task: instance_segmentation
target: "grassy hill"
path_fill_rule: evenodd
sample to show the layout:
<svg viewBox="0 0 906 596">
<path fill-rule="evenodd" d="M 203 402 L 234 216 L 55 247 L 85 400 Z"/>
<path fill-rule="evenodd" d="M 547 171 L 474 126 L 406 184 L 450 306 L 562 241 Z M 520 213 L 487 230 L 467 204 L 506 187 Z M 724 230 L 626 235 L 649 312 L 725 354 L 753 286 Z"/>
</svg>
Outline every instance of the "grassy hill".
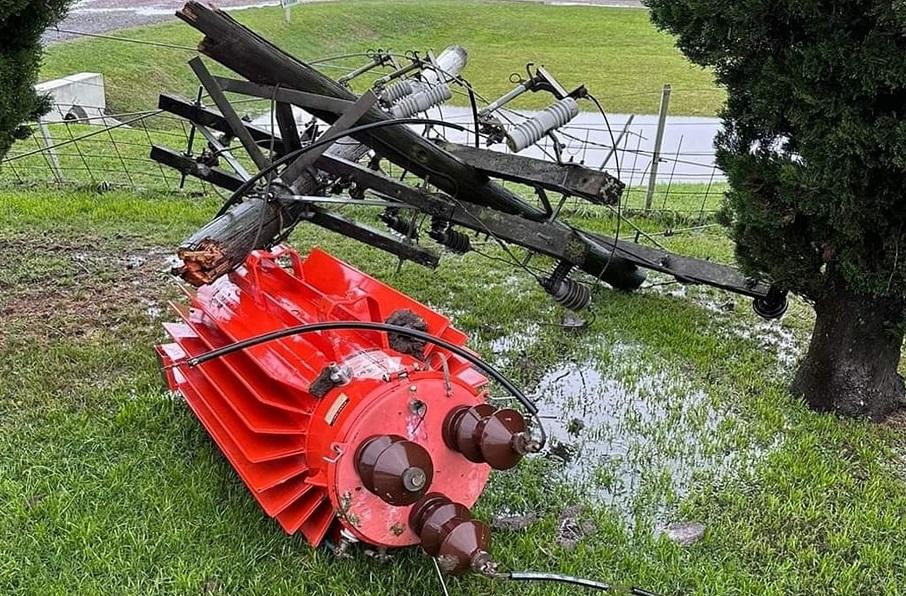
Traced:
<svg viewBox="0 0 906 596">
<path fill-rule="evenodd" d="M 235 17 L 286 50 L 304 60 L 386 47 L 396 52 L 438 50 L 456 42 L 470 50 L 470 62 L 465 74 L 482 94 L 494 99 L 511 88 L 510 73 L 525 73 L 526 62 L 546 65 L 567 87 L 585 83 L 610 112 L 656 113 L 663 84 L 670 83 L 674 88 L 671 113 L 689 115 L 714 115 L 723 100 L 723 93 L 713 86 L 710 74 L 689 63 L 675 48 L 671 38 L 657 31 L 649 22 L 647 10 L 465 0 L 403 0 L 397 1 L 349 0 L 296 7 L 291 25 L 284 22 L 280 8 L 251 9 L 233 13 Z M 198 85 L 186 63 L 194 52 L 100 39 L 80 39 L 48 47 L 41 77 L 47 79 L 84 71 L 100 72 L 106 76 L 109 107 L 115 112 L 130 112 L 155 106 L 158 93 L 164 89 L 192 96 Z M 180 22 L 120 31 L 117 36 L 195 48 L 200 36 L 194 29 Z M 320 66 L 335 77 L 363 63 L 362 57 Z M 516 106 L 541 107 L 550 103 L 549 95 L 528 95 Z"/>
</svg>

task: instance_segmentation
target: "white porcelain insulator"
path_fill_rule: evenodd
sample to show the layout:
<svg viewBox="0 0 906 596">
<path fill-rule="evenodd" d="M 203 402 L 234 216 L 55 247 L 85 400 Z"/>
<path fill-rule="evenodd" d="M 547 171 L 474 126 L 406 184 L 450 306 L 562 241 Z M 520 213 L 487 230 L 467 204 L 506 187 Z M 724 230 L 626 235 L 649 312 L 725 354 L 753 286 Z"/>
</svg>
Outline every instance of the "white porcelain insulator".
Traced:
<svg viewBox="0 0 906 596">
<path fill-rule="evenodd" d="M 536 143 L 549 133 L 565 125 L 578 115 L 579 109 L 576 100 L 570 97 L 566 97 L 542 111 L 532 118 L 513 127 L 507 134 L 507 144 L 510 150 L 517 153 Z"/>
</svg>

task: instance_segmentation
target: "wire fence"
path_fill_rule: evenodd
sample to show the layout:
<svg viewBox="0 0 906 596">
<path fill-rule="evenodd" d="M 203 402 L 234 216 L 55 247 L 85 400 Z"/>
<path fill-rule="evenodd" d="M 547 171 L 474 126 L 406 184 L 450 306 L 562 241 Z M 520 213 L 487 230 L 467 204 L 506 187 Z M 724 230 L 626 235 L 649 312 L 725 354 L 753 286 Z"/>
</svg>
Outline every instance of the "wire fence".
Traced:
<svg viewBox="0 0 906 596">
<path fill-rule="evenodd" d="M 522 154 L 579 163 L 610 170 L 627 185 L 619 212 L 696 221 L 701 224 L 718 212 L 725 189 L 725 178 L 714 162 L 713 140 L 721 125 L 715 118 L 668 118 L 670 97 L 697 98 L 714 93 L 714 88 L 670 88 L 669 84 L 662 90 L 653 89 L 606 98 L 637 97 L 646 100 L 660 94 L 661 116 L 632 116 L 585 112 L 557 132 L 557 142 L 549 138 Z M 183 176 L 152 161 L 149 156 L 152 143 L 183 150 L 188 156 L 196 152 L 187 122 L 157 111 L 107 115 L 102 108 L 81 106 L 77 113 L 71 115 L 72 105 L 54 105 L 60 123 L 33 123 L 31 136 L 17 143 L 0 163 L 0 184 L 91 184 L 135 189 L 172 190 L 207 193 L 218 192 L 211 185 Z M 332 72 L 332 77 L 355 70 L 373 50 L 311 59 L 308 63 Z M 181 49 L 194 54 L 197 48 L 113 35 L 57 29 L 58 34 L 100 38 L 130 44 Z M 273 121 L 268 100 L 243 98 L 232 103 L 259 117 L 256 123 L 265 128 Z M 472 128 L 475 116 L 468 108 L 444 107 L 431 115 Z M 589 216 L 608 214 L 609 210 L 571 199 L 561 206 L 565 210 Z M 463 79 L 455 78 L 454 92 L 464 97 L 473 94 L 485 105 L 489 101 Z M 509 107 L 494 113 L 511 125 L 532 115 Z M 466 142 L 478 133 L 474 130 L 451 140 Z M 103 94 L 103 82 L 79 81 L 80 85 L 99 85 Z M 393 55 L 404 61 L 408 53 Z M 243 162 L 241 150 L 235 156 Z"/>
<path fill-rule="evenodd" d="M 36 122 L 28 125 L 29 135 L 15 144 L 0 163 L 0 184 L 26 186 L 86 186 L 127 189 L 137 191 L 182 191 L 194 194 L 207 194 L 215 192 L 211 185 L 193 178 L 184 178 L 181 174 L 158 163 L 150 158 L 151 145 L 163 145 L 182 152 L 188 150 L 190 123 L 156 110 L 152 111 L 82 117 L 52 122 Z"/>
<path fill-rule="evenodd" d="M 158 110 L 105 115 L 101 108 L 87 108 L 77 114 L 62 112 L 70 106 L 53 105 L 60 114 L 60 121 L 31 123 L 29 136 L 17 142 L 0 163 L 0 185 L 70 185 L 128 189 L 138 191 L 179 191 L 204 195 L 224 193 L 211 185 L 163 166 L 150 158 L 151 145 L 160 145 L 188 155 L 198 155 L 207 141 L 193 134 L 189 122 Z M 650 147 L 658 128 L 650 116 L 611 116 L 610 127 L 594 119 L 593 114 L 585 113 L 558 132 L 561 159 L 608 170 L 627 184 L 619 212 L 677 221 L 710 222 L 720 206 L 725 189 L 725 178 L 715 164 L 711 144 L 719 124 L 715 119 L 685 120 L 675 126 L 668 120 L 663 135 L 667 140 L 658 154 Z M 245 98 L 233 102 L 258 126 L 267 130 L 271 126 L 270 101 Z M 591 205 L 578 199 L 569 199 L 561 205 L 562 212 L 591 217 L 615 215 L 612 208 Z M 471 112 L 464 108 L 446 107 L 431 115 L 472 127 Z M 547 139 L 526 153 L 533 156 L 551 158 L 555 156 L 554 140 Z M 450 141 L 473 142 L 475 131 L 451 134 Z M 255 170 L 241 150 L 232 153 L 248 169 Z M 658 162 L 661 173 L 654 185 L 650 184 L 653 163 Z M 695 142 L 686 142 L 687 134 L 697 136 Z M 525 118 L 527 114 L 513 112 L 514 118 Z M 531 189 L 519 189 L 531 198 Z"/>
</svg>

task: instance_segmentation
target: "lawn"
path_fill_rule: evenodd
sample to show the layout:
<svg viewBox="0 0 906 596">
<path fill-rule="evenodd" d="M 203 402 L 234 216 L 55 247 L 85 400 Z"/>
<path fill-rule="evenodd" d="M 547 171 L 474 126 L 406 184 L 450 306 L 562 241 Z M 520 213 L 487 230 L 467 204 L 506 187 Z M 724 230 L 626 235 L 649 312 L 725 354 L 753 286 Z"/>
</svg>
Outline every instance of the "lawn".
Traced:
<svg viewBox="0 0 906 596">
<path fill-rule="evenodd" d="M 291 24 L 284 23 L 279 7 L 239 11 L 232 15 L 301 59 L 313 59 L 382 47 L 401 53 L 410 50 L 441 50 L 453 42 L 467 47 L 471 56 L 464 74 L 482 94 L 493 99 L 511 89 L 510 73 L 525 73 L 525 63 L 544 64 L 569 88 L 584 83 L 601 100 L 608 111 L 620 113 L 657 113 L 663 83 L 673 84 L 672 113 L 687 115 L 714 115 L 723 100 L 723 93 L 714 87 L 710 74 L 691 64 L 675 49 L 672 38 L 657 31 L 649 22 L 647 10 L 570 6 L 547 6 L 525 3 L 458 0 L 379 1 L 359 0 L 315 4 L 297 7 Z M 131 112 L 155 107 L 158 93 L 167 90 L 193 97 L 198 85 L 186 63 L 194 53 L 183 49 L 160 48 L 101 39 L 85 39 L 53 45 L 46 50 L 42 80 L 89 70 L 105 74 L 109 107 L 115 112 Z M 194 48 L 201 36 L 182 22 L 118 32 L 121 36 Z M 338 77 L 365 62 L 362 58 L 320 65 L 324 71 Z M 551 103 L 547 94 L 530 94 L 513 106 L 536 109 Z M 467 106 L 466 97 L 457 96 L 454 101 Z"/>
<path fill-rule="evenodd" d="M 496 530 L 493 550 L 506 568 L 556 571 L 644 587 L 665 594 L 902 594 L 906 541 L 902 429 L 811 414 L 784 390 L 812 323 L 808 307 L 797 302 L 783 323 L 759 323 L 746 302 L 712 290 L 671 285 L 656 277 L 634 296 L 597 289 L 587 332 L 570 334 L 556 325 L 561 313 L 534 283 L 510 266 L 474 254 L 448 259 L 433 273 L 408 264 L 397 274 L 395 260 L 306 226 L 290 239 L 300 250 L 318 244 L 452 317 L 472 338 L 471 345 L 539 398 L 554 436 L 552 453 L 532 458 L 512 472 L 495 475 L 475 514 L 500 526 L 510 514 L 536 514 L 537 519 L 523 530 Z M 0 513 L 0 594 L 441 594 L 431 563 L 413 550 L 395 554 L 390 564 L 372 560 L 359 548 L 341 560 L 287 536 L 262 513 L 183 403 L 164 392 L 151 346 L 162 338 L 161 322 L 171 319 L 164 302 L 180 294 L 165 272 L 173 245 L 216 211 L 216 201 L 162 193 L 7 190 L 0 194 Z M 665 237 L 668 246 L 723 261 L 731 261 L 732 247 L 716 228 Z M 535 585 L 506 585 L 474 577 L 450 580 L 451 594 L 568 594 L 567 590 Z M 707 528 L 702 541 L 684 548 L 660 536 L 660 527 L 675 521 L 698 521 Z M 585 216 L 584 224 L 609 229 L 612 221 Z M 564 430 L 575 417 L 585 424 L 575 435 Z"/>
</svg>

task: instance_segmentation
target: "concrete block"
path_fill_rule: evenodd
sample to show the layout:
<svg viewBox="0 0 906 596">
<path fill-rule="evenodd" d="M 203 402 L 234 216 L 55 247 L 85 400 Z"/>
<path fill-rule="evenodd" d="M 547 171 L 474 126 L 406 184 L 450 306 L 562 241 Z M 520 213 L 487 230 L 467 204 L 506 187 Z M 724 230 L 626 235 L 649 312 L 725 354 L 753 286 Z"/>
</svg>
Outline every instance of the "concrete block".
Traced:
<svg viewBox="0 0 906 596">
<path fill-rule="evenodd" d="M 85 72 L 37 84 L 35 88 L 38 94 L 50 94 L 54 104 L 50 112 L 42 119 L 48 122 L 73 121 L 102 123 L 105 115 L 106 105 L 104 78 L 102 74 Z"/>
</svg>

